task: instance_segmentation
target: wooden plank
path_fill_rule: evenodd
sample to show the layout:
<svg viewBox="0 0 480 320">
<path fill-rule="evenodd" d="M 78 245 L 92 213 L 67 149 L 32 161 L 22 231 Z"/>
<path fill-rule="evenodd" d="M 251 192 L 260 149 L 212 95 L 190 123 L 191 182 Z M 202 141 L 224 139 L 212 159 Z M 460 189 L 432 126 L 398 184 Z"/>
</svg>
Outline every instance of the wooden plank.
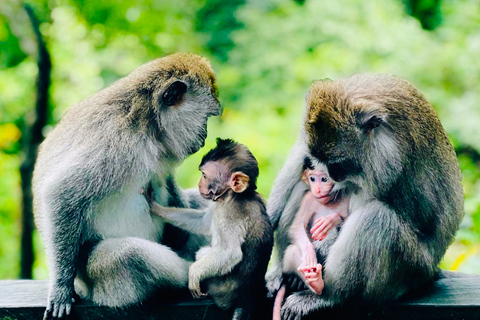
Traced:
<svg viewBox="0 0 480 320">
<path fill-rule="evenodd" d="M 441 279 L 426 287 L 422 290 L 406 297 L 400 301 L 381 310 L 372 311 L 363 309 L 359 306 L 348 306 L 318 311 L 305 319 L 325 319 L 329 318 L 340 319 L 414 319 L 424 320 L 435 319 L 480 319 L 480 276 L 470 278 L 451 278 Z M 167 299 L 161 296 L 153 297 L 141 305 L 122 309 L 95 306 L 89 301 L 80 301 L 74 305 L 72 319 L 87 319 L 91 320 L 102 319 L 144 319 L 207 320 L 211 319 L 220 320 L 231 318 L 231 312 L 225 312 L 216 307 L 210 299 L 193 300 L 188 294 L 176 299 L 181 302 L 175 302 L 162 303 Z M 27 319 L 41 319 L 46 305 L 48 281 L 18 280 L 5 280 L 0 282 L 0 320 Z M 271 312 L 271 301 L 266 301 L 255 319 L 268 319 Z"/>
</svg>

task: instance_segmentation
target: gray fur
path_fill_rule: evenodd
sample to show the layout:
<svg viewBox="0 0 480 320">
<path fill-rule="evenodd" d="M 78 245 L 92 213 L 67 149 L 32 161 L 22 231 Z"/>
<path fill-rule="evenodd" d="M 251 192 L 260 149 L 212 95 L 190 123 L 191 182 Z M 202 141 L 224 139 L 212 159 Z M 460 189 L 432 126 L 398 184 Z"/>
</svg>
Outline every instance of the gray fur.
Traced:
<svg viewBox="0 0 480 320">
<path fill-rule="evenodd" d="M 168 208 L 164 208 L 154 205 L 151 209 L 156 213 L 175 225 L 197 235 L 207 237 L 211 242 L 210 246 L 202 248 L 197 254 L 197 260 L 189 269 L 189 285 L 191 290 L 196 290 L 195 282 L 201 283 L 202 287 L 221 309 L 225 310 L 233 308 L 234 312 L 233 319 L 240 320 L 249 319 L 255 308 L 257 303 L 264 296 L 264 278 L 273 244 L 273 230 L 267 215 L 265 206 L 261 197 L 257 194 L 246 196 L 233 194 L 230 190 L 222 199 L 212 203 L 206 210 Z"/>
<path fill-rule="evenodd" d="M 327 256 L 323 267 L 325 286 L 323 293 L 319 297 L 308 291 L 293 293 L 286 300 L 282 309 L 283 319 L 297 319 L 320 308 L 356 301 L 365 306 L 378 306 L 397 299 L 407 292 L 433 279 L 438 270 L 438 265 L 459 226 L 463 213 L 463 192 L 459 167 L 451 144 L 432 107 L 410 83 L 397 77 L 386 75 L 357 75 L 347 79 L 335 81 L 320 81 L 313 84 L 307 97 L 307 109 L 302 134 L 305 140 L 299 140 L 292 150 L 301 149 L 307 144 L 310 155 L 326 164 L 332 177 L 355 186 L 355 191 L 351 196 L 349 214 L 334 244 L 323 241 L 315 244 L 319 254 Z M 300 182 L 300 155 L 293 150 L 274 185 L 267 210 L 272 219 L 279 221 L 276 244 L 288 243 L 288 225 L 292 220 L 293 209 L 301 202 L 301 192 L 292 192 Z M 373 115 L 383 119 L 381 125 L 366 133 L 360 126 Z M 270 279 L 269 289 L 275 291 L 280 283 L 278 276 Z"/>
<path fill-rule="evenodd" d="M 123 306 L 140 301 L 157 288 L 186 287 L 189 262 L 180 258 L 168 248 L 160 244 L 164 223 L 160 218 L 152 216 L 145 195 L 151 189 L 153 199 L 164 205 L 186 206 L 171 174 L 175 167 L 187 156 L 203 146 L 206 135 L 207 117 L 220 114 L 213 71 L 207 59 L 191 54 L 175 54 L 146 64 L 95 95 L 71 107 L 60 122 L 41 145 L 34 173 L 33 189 L 36 222 L 46 247 L 51 283 L 46 317 L 60 317 L 71 308 L 75 279 L 77 291 L 83 297 L 91 299 L 96 303 L 109 306 Z M 163 104 L 162 95 L 175 80 L 186 84 L 187 90 L 172 107 Z"/>
</svg>

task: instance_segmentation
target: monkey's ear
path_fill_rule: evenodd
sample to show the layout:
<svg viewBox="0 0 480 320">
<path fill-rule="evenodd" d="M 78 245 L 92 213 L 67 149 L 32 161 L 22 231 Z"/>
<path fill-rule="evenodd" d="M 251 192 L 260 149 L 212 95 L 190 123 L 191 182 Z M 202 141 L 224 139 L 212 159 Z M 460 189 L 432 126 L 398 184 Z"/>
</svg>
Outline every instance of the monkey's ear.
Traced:
<svg viewBox="0 0 480 320">
<path fill-rule="evenodd" d="M 309 179 L 308 181 L 307 171 L 310 169 L 305 169 L 307 170 L 304 170 L 301 176 L 302 181 L 306 184 L 309 185 Z"/>
<path fill-rule="evenodd" d="M 162 96 L 162 101 L 164 105 L 168 106 L 172 106 L 176 104 L 177 102 L 181 100 L 184 94 L 187 90 L 187 86 L 183 81 L 177 80 L 176 80 L 167 87 Z"/>
<path fill-rule="evenodd" d="M 240 172 L 236 172 L 232 173 L 231 179 L 230 182 L 230 186 L 233 191 L 237 193 L 241 193 L 245 191 L 248 187 L 249 179 L 248 175 L 244 174 L 245 173 L 238 171 Z"/>
<path fill-rule="evenodd" d="M 368 133 L 372 131 L 374 129 L 380 126 L 383 122 L 384 121 L 382 117 L 374 115 L 374 116 L 371 117 L 365 122 L 361 125 L 361 129 L 365 132 L 363 133 Z"/>
</svg>

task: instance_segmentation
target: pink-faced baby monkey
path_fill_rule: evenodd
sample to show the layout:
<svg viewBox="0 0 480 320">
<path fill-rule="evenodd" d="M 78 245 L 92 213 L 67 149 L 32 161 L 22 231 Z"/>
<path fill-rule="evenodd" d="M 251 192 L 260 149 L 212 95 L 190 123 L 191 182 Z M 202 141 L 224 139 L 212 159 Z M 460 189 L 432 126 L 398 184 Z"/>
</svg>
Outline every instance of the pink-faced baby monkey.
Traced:
<svg viewBox="0 0 480 320">
<path fill-rule="evenodd" d="M 199 185 L 200 194 L 205 198 L 212 201 L 208 208 L 204 210 L 172 208 L 162 207 L 155 202 L 152 206 L 152 212 L 162 217 L 174 225 L 192 233 L 205 236 L 211 240 L 211 245 L 200 249 L 196 255 L 196 261 L 189 267 L 189 288 L 195 298 L 204 295 L 210 295 L 221 309 L 234 309 L 233 319 L 249 319 L 258 301 L 265 295 L 265 285 L 264 278 L 273 245 L 273 230 L 266 212 L 265 203 L 256 191 L 256 181 L 259 171 L 256 159 L 246 146 L 230 140 L 217 139 L 217 146 L 204 156 L 200 165 L 202 175 Z"/>
<path fill-rule="evenodd" d="M 301 179 L 309 186 L 309 190 L 304 195 L 299 209 L 289 229 L 290 238 L 292 242 L 286 249 L 282 264 L 284 273 L 289 273 L 293 272 L 297 273 L 300 277 L 314 293 L 321 294 L 324 286 L 322 275 L 322 265 L 317 262 L 317 257 L 312 240 L 316 240 L 320 241 L 325 239 L 329 231 L 333 230 L 342 223 L 348 215 L 349 197 L 345 194 L 344 190 L 339 190 L 333 191 L 334 183 L 320 164 L 314 165 L 309 157 L 306 157 L 304 161 L 304 169 Z M 284 284 L 277 293 L 274 305 L 273 320 L 280 320 L 280 311 L 286 288 Z M 307 231 L 313 223 L 313 226 Z"/>
</svg>

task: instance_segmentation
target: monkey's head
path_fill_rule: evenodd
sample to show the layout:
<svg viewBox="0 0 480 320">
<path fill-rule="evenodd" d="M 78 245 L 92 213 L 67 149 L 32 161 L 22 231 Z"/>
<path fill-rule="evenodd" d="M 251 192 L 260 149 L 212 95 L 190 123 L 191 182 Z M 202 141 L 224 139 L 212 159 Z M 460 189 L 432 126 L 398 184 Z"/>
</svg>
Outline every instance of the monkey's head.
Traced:
<svg viewBox="0 0 480 320">
<path fill-rule="evenodd" d="M 326 172 L 321 164 L 317 165 L 313 165 L 315 161 L 309 157 L 305 157 L 304 162 L 302 177 L 302 181 L 310 187 L 310 191 L 315 199 L 317 199 L 320 203 L 325 204 L 329 202 L 331 197 L 330 192 L 332 191 L 334 184 Z"/>
<path fill-rule="evenodd" d="M 233 193 L 249 195 L 255 192 L 256 188 L 256 180 L 259 174 L 258 163 L 253 155 L 246 146 L 235 142 L 229 139 L 222 139 L 218 138 L 216 147 L 208 152 L 203 158 L 199 167 L 202 173 L 201 179 L 199 183 L 199 189 L 202 196 L 207 199 L 211 199 L 215 201 L 226 194 L 231 190 Z"/>
<path fill-rule="evenodd" d="M 373 188 L 384 188 L 400 174 L 407 154 L 413 143 L 410 131 L 418 129 L 418 124 L 409 116 L 413 113 L 422 113 L 422 102 L 427 103 L 414 87 L 402 79 L 388 75 L 357 75 L 348 79 L 336 81 L 322 80 L 313 83 L 306 98 L 307 110 L 306 109 L 305 127 L 308 145 L 311 155 L 327 166 L 329 175 L 333 180 L 338 182 L 345 181 L 360 185 L 366 182 Z M 417 110 L 413 110 L 413 105 L 418 105 Z"/>
<path fill-rule="evenodd" d="M 163 145 L 168 156 L 181 160 L 188 155 L 196 152 L 203 146 L 207 135 L 207 120 L 209 116 L 220 115 L 221 107 L 218 100 L 215 74 L 208 60 L 198 55 L 186 53 L 177 53 L 150 62 L 133 71 L 124 81 L 119 81 L 117 87 L 121 86 L 129 92 L 128 118 L 133 125 L 141 124 L 146 122 L 149 129 Z"/>
</svg>

